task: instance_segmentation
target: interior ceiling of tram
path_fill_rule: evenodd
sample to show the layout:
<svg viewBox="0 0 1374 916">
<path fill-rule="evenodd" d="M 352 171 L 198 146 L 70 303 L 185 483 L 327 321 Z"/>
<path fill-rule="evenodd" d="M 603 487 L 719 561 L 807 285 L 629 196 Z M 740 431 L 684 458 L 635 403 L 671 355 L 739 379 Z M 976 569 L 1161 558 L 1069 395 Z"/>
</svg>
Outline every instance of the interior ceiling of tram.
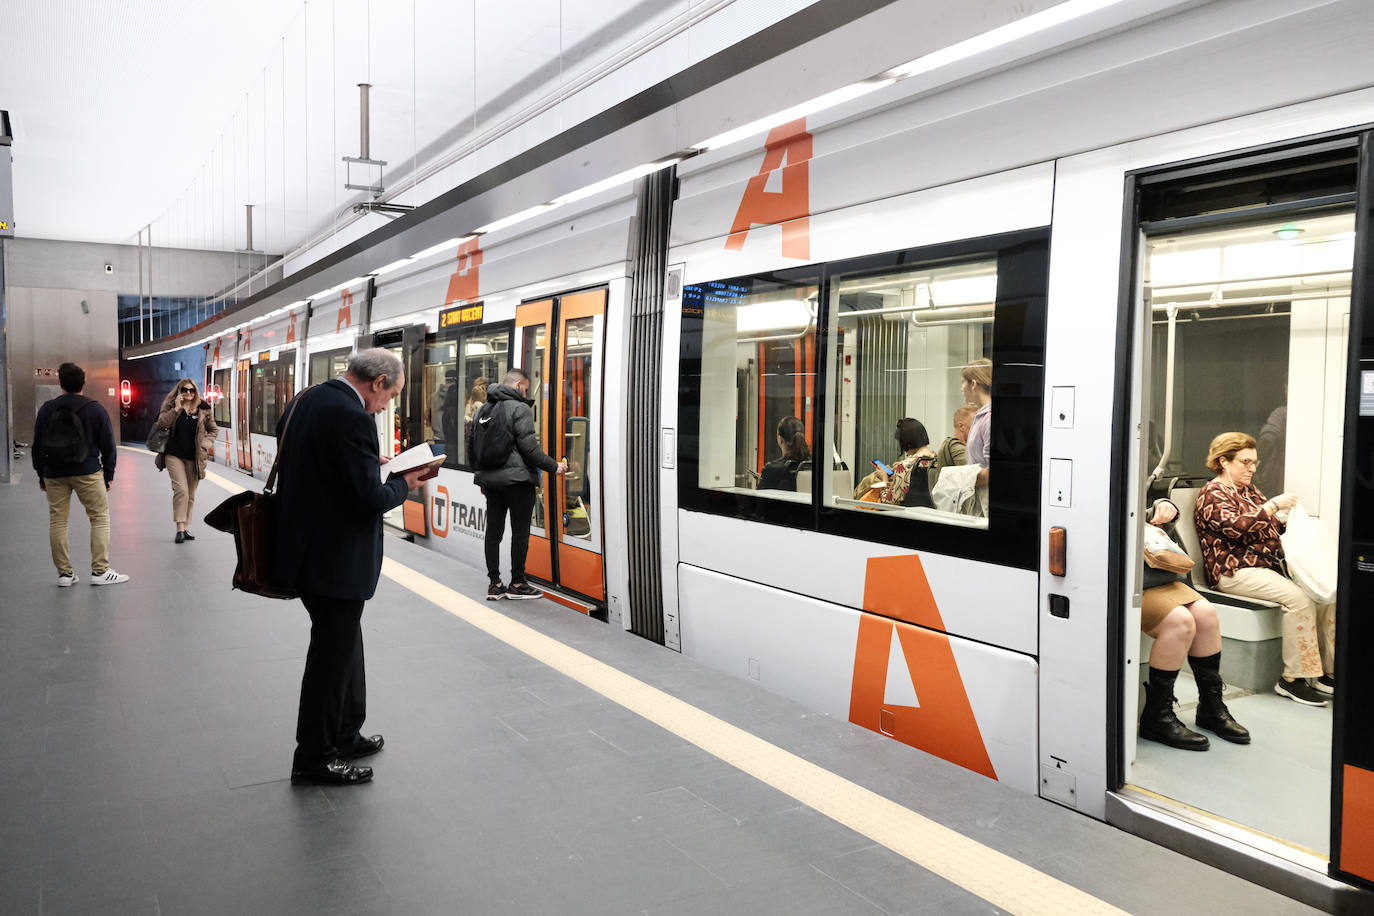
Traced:
<svg viewBox="0 0 1374 916">
<path fill-rule="evenodd" d="M 387 189 L 405 189 L 411 173 L 538 98 L 584 74 L 635 41 L 705 7 L 726 6 L 731 0 L 524 0 L 517 4 L 477 0 L 315 0 L 242 0 L 234 5 L 127 0 L 114 5 L 96 0 L 17 0 L 0 5 L 0 35 L 6 36 L 6 60 L 0 104 L 13 118 L 16 227 L 22 237 L 132 243 L 139 229 L 153 222 L 158 245 L 226 250 L 245 247 L 243 204 L 254 203 L 254 248 L 275 252 L 288 251 L 350 201 L 342 156 L 359 156 L 358 82 L 371 82 L 371 158 L 388 161 Z M 416 195 L 400 195 L 397 204 L 421 203 Z M 807 4 L 793 0 L 777 16 Z"/>
</svg>

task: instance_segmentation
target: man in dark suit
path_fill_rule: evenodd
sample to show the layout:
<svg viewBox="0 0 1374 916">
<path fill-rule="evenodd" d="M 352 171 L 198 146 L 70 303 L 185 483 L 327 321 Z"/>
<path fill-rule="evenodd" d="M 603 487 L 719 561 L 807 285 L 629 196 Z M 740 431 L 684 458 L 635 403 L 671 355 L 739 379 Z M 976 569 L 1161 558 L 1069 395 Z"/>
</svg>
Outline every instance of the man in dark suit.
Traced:
<svg viewBox="0 0 1374 916">
<path fill-rule="evenodd" d="M 405 382 L 400 358 L 385 349 L 367 349 L 352 355 L 344 378 L 331 380 L 299 394 L 276 427 L 280 453 L 278 486 L 281 535 L 275 543 L 278 581 L 296 586 L 313 623 L 302 682 L 291 782 L 295 783 L 349 785 L 370 781 L 373 769 L 351 763 L 358 758 L 374 754 L 383 747 L 383 736 L 362 737 L 360 730 L 366 715 L 364 656 L 360 620 L 364 604 L 376 591 L 383 555 L 382 514 L 402 503 L 426 469 L 381 481 L 378 431 L 373 416 L 401 392 Z"/>
</svg>

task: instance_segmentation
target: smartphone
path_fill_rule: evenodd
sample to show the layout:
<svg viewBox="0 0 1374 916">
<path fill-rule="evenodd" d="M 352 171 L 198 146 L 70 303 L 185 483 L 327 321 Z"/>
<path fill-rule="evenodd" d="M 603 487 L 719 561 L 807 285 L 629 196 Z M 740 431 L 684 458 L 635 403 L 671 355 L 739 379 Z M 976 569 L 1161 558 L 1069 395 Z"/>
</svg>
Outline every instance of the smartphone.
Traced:
<svg viewBox="0 0 1374 916">
<path fill-rule="evenodd" d="M 891 476 L 893 472 L 891 467 L 887 465 L 879 459 L 873 459 L 871 463 L 877 468 L 881 469 L 885 473 Z"/>
</svg>

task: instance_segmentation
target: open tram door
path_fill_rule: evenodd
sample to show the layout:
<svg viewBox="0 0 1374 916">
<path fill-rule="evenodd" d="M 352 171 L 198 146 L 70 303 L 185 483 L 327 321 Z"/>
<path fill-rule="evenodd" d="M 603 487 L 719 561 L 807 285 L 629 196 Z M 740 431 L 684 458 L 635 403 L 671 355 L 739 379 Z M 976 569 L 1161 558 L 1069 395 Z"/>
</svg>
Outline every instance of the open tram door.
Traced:
<svg viewBox="0 0 1374 916">
<path fill-rule="evenodd" d="M 1120 540 L 1122 680 L 1120 748 L 1108 755 L 1120 767 L 1107 819 L 1262 885 L 1334 912 L 1368 912 L 1372 898 L 1345 885 L 1374 888 L 1374 731 L 1369 727 L 1374 677 L 1362 658 L 1374 636 L 1374 455 L 1374 134 L 1350 132 L 1160 167 L 1128 175 L 1128 210 L 1123 314 L 1133 315 L 1134 403 L 1120 431 L 1127 470 L 1119 492 L 1134 490 Z M 1336 600 L 1320 600 L 1294 581 L 1289 544 L 1263 564 L 1239 561 L 1270 546 L 1270 528 L 1288 524 L 1273 505 L 1223 503 L 1251 485 L 1266 497 L 1291 496 L 1326 537 Z M 1140 538 L 1161 497 L 1178 506 L 1171 537 L 1195 562 L 1182 581 L 1202 602 L 1178 596 L 1150 612 Z M 1221 700 L 1248 732 L 1243 741 L 1227 739 L 1200 718 L 1205 693 L 1193 661 L 1210 658 L 1219 665 Z M 1136 700 L 1138 686 L 1173 671 L 1155 713 L 1181 722 L 1185 732 L 1146 734 L 1149 689 Z M 1186 610 L 1193 618 L 1195 641 L 1169 639 L 1165 618 Z M 1209 460 L 1212 442 L 1230 441 L 1234 458 Z M 1259 536 L 1238 534 L 1262 523 Z"/>
<path fill-rule="evenodd" d="M 252 476 L 252 454 L 250 428 L 250 396 L 252 359 L 244 359 L 237 362 L 237 374 L 236 399 L 237 415 L 235 419 L 236 451 L 237 469 Z"/>
<path fill-rule="evenodd" d="M 534 510 L 527 566 L 528 574 L 562 591 L 569 592 L 598 604 L 606 599 L 601 502 L 601 433 L 603 353 L 607 291 L 602 288 L 529 302 L 516 308 L 516 363 L 530 374 L 530 395 L 534 402 L 535 424 L 545 450 L 557 460 L 569 463 L 566 476 L 542 474 L 542 489 Z"/>
<path fill-rule="evenodd" d="M 375 417 L 378 430 L 380 456 L 391 457 L 424 441 L 423 420 L 424 399 L 423 366 L 424 324 L 418 324 L 376 332 L 366 346 L 390 350 L 401 359 L 405 386 L 400 396 L 389 402 Z M 403 503 L 383 516 L 387 523 L 413 534 L 427 535 L 423 489 L 409 494 Z"/>
</svg>

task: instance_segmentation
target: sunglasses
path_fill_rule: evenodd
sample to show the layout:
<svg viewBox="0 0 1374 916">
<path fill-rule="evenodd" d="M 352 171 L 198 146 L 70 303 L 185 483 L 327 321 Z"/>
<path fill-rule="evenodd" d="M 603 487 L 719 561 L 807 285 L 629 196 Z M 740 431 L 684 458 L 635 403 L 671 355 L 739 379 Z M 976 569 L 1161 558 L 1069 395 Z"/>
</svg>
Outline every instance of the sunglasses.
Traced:
<svg viewBox="0 0 1374 916">
<path fill-rule="evenodd" d="M 195 389 L 191 387 L 182 387 L 180 390 L 181 393 L 194 393 Z"/>
</svg>

